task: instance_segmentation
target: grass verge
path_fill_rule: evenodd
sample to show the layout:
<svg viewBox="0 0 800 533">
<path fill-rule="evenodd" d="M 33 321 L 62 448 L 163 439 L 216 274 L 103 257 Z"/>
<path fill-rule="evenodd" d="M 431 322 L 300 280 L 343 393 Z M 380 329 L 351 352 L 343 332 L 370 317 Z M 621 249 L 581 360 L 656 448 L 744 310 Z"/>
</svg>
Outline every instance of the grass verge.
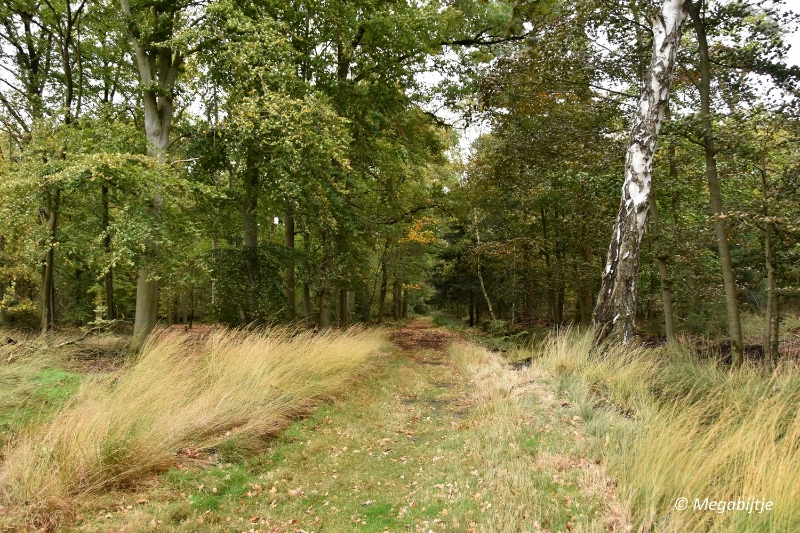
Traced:
<svg viewBox="0 0 800 533">
<path fill-rule="evenodd" d="M 23 432 L 5 451 L 5 460 L 0 469 L 0 500 L 8 513 L 37 527 L 56 528 L 78 513 L 80 504 L 109 489 L 133 486 L 152 473 L 160 472 L 209 450 L 253 448 L 266 436 L 275 434 L 294 417 L 308 411 L 312 406 L 342 389 L 384 343 L 382 335 L 361 331 L 329 332 L 318 335 L 272 330 L 257 334 L 217 329 L 203 338 L 176 332 L 162 331 L 152 334 L 139 356 L 118 374 L 87 379 L 73 399 L 59 411 L 50 423 Z"/>
<path fill-rule="evenodd" d="M 730 371 L 710 361 L 698 361 L 688 348 L 674 345 L 655 350 L 616 348 L 606 350 L 600 358 L 589 358 L 590 336 L 572 333 L 555 336 L 539 348 L 535 365 L 553 374 L 556 391 L 566 393 L 579 407 L 591 435 L 619 483 L 619 493 L 641 531 L 688 532 L 765 532 L 800 531 L 800 394 L 800 369 L 788 361 L 772 373 L 752 366 Z M 705 499 L 711 502 L 757 499 L 773 501 L 772 511 L 759 512 L 709 509 Z M 687 498 L 688 509 L 676 509 L 678 498 Z"/>
</svg>

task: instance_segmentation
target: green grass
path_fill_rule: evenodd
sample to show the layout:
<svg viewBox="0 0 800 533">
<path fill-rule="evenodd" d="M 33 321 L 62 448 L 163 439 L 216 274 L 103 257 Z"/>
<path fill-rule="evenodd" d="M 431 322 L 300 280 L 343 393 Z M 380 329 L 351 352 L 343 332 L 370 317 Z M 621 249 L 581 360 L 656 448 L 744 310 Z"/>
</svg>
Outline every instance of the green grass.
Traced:
<svg viewBox="0 0 800 533">
<path fill-rule="evenodd" d="M 225 460 L 217 454 L 207 466 L 173 469 L 159 476 L 150 489 L 131 495 L 117 492 L 88 512 L 80 526 L 83 531 L 119 531 L 123 523 L 127 531 L 148 531 L 154 521 L 161 531 L 286 531 L 365 532 L 442 530 L 494 532 L 535 531 L 537 527 L 565 531 L 567 526 L 602 532 L 603 497 L 587 491 L 581 470 L 572 466 L 584 463 L 585 440 L 576 441 L 572 410 L 557 411 L 536 394 L 509 394 L 509 387 L 519 387 L 534 378 L 531 370 L 513 371 L 496 355 L 474 346 L 458 346 L 445 355 L 425 350 L 423 359 L 441 364 L 422 364 L 402 352 L 374 369 L 370 379 L 353 388 L 337 403 L 321 405 L 283 431 L 262 451 L 244 460 Z M 146 504 L 126 506 L 144 496 Z"/>
<path fill-rule="evenodd" d="M 0 355 L 1 359 L 0 364 L 0 450 L 4 449 L 9 442 L 27 428 L 50 419 L 65 402 L 75 394 L 83 378 L 80 374 L 65 369 L 66 357 L 55 355 L 44 346 L 35 346 L 25 350 L 21 347 L 6 346 Z"/>
</svg>

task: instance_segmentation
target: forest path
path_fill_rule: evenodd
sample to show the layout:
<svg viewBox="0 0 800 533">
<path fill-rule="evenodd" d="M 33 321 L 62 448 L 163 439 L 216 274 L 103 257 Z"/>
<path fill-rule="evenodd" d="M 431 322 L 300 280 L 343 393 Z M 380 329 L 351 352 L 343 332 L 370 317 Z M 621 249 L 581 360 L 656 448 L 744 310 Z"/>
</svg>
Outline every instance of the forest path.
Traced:
<svg viewBox="0 0 800 533">
<path fill-rule="evenodd" d="M 102 519 L 83 524 L 83 531 L 168 531 L 309 532 L 459 531 L 464 532 L 621 531 L 624 523 L 602 464 L 586 458 L 589 446 L 572 405 L 554 396 L 550 376 L 529 367 L 514 369 L 500 357 L 424 320 L 414 320 L 390 334 L 395 347 L 378 361 L 367 377 L 337 401 L 320 407 L 276 438 L 265 452 L 249 459 L 218 464 L 209 468 L 174 471 L 163 476 L 155 489 L 144 497 L 149 503 L 127 509 L 131 502 L 122 501 Z"/>
</svg>

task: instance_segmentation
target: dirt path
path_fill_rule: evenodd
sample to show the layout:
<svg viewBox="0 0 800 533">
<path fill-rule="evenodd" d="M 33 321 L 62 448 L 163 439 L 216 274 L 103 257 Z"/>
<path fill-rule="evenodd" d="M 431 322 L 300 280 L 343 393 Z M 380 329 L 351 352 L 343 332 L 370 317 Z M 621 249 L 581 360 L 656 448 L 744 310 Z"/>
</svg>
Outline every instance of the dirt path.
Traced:
<svg viewBox="0 0 800 533">
<path fill-rule="evenodd" d="M 210 468 L 178 470 L 164 475 L 147 492 L 110 496 L 105 506 L 86 518 L 79 527 L 86 531 L 127 531 L 336 532 L 371 531 L 553 532 L 624 530 L 624 520 L 615 503 L 612 489 L 601 465 L 590 458 L 589 445 L 573 406 L 553 395 L 548 376 L 527 367 L 516 371 L 493 354 L 459 340 L 453 333 L 433 327 L 429 321 L 415 320 L 393 334 L 394 351 L 377 364 L 371 377 L 336 402 L 320 407 L 309 417 L 296 423 L 270 445 L 267 451 L 244 461 L 221 452 Z"/>
</svg>

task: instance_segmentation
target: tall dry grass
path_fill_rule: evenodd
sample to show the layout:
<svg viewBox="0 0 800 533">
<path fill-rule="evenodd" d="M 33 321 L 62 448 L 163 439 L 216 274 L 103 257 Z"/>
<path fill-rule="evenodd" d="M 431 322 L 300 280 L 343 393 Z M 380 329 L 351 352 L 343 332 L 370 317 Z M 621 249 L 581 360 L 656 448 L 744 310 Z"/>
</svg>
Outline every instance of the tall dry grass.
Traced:
<svg viewBox="0 0 800 533">
<path fill-rule="evenodd" d="M 73 504 L 109 488 L 133 485 L 145 476 L 168 468 L 179 462 L 181 449 L 211 450 L 233 439 L 245 445 L 278 431 L 291 419 L 344 387 L 385 342 L 378 333 L 362 331 L 339 332 L 333 331 L 316 335 L 277 329 L 254 333 L 218 329 L 202 338 L 164 330 L 153 333 L 136 359 L 113 378 L 97 378 L 89 381 L 49 424 L 26 433 L 6 451 L 0 474 L 0 502 L 27 514 L 27 519 L 39 526 L 56 526 L 75 509 Z"/>
<path fill-rule="evenodd" d="M 589 357 L 590 337 L 570 332 L 552 338 L 539 348 L 538 364 L 558 377 L 578 380 L 577 395 L 593 404 L 594 412 L 586 426 L 602 443 L 610 469 L 617 476 L 619 492 L 642 531 L 686 532 L 731 531 L 800 531 L 800 368 L 788 362 L 772 372 L 752 366 L 731 371 L 711 361 L 699 361 L 686 346 L 673 345 L 657 350 L 610 348 L 595 357 Z M 721 513 L 693 509 L 695 498 L 722 501 L 756 498 L 774 501 L 774 509 L 763 513 L 735 511 Z M 676 498 L 688 498 L 689 510 L 675 510 Z"/>
</svg>

